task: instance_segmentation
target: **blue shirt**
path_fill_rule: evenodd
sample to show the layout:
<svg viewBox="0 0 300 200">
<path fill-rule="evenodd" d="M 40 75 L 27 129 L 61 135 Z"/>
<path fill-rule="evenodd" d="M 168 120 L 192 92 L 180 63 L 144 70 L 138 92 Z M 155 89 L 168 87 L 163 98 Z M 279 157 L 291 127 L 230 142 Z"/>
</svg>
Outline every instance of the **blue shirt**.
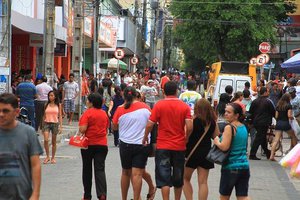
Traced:
<svg viewBox="0 0 300 200">
<path fill-rule="evenodd" d="M 37 93 L 36 88 L 34 84 L 30 82 L 22 82 L 17 86 L 16 93 L 18 97 L 19 95 L 20 101 L 20 106 L 34 106 L 34 100 Z"/>
<path fill-rule="evenodd" d="M 247 147 L 248 133 L 246 128 L 245 125 L 242 125 L 237 127 L 235 137 L 234 135 L 233 140 L 231 144 L 230 153 L 229 152 L 228 160 L 222 165 L 222 169 L 230 170 L 245 169 L 249 169 L 249 163 L 247 157 Z"/>
</svg>

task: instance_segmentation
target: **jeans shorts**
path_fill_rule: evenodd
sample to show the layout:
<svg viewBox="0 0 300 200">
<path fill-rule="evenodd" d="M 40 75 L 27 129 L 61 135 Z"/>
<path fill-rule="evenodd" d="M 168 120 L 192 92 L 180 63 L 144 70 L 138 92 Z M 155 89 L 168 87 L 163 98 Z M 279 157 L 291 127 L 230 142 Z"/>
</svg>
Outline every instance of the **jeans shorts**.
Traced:
<svg viewBox="0 0 300 200">
<path fill-rule="evenodd" d="M 52 123 L 44 122 L 43 128 L 43 132 L 50 132 L 50 130 L 52 134 L 58 134 L 58 131 L 59 123 Z"/>
<path fill-rule="evenodd" d="M 250 175 L 250 171 L 249 169 L 231 170 L 222 169 L 221 172 L 221 177 L 219 191 L 221 195 L 226 196 L 230 196 L 234 187 L 235 187 L 236 195 L 237 196 L 248 196 L 248 192 Z"/>
<path fill-rule="evenodd" d="M 131 144 L 125 143 L 120 140 L 119 143 L 119 149 L 121 161 L 122 168 L 125 169 L 137 168 L 144 169 L 147 163 L 147 160 L 150 153 L 151 149 L 150 145 L 146 146 L 139 144 Z"/>
<path fill-rule="evenodd" d="M 167 150 L 157 149 L 155 153 L 155 176 L 157 188 L 161 188 L 165 186 L 173 187 L 172 186 L 179 188 L 183 186 L 183 176 L 184 172 L 185 156 L 185 151 L 181 151 Z"/>
</svg>

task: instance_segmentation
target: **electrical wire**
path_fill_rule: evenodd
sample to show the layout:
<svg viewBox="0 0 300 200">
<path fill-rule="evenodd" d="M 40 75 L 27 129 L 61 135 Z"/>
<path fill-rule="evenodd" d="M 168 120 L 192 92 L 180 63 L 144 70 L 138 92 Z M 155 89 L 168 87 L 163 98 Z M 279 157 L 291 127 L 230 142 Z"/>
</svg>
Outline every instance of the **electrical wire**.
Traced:
<svg viewBox="0 0 300 200">
<path fill-rule="evenodd" d="M 222 4 L 229 5 L 275 5 L 292 4 L 300 4 L 300 3 L 296 3 L 291 1 L 281 2 L 272 2 L 274 3 L 268 2 L 236 2 L 227 2 L 229 1 L 223 2 L 218 1 L 212 2 L 194 1 L 171 1 L 171 4 L 175 3 L 188 4 L 214 4 L 218 5 Z"/>
</svg>

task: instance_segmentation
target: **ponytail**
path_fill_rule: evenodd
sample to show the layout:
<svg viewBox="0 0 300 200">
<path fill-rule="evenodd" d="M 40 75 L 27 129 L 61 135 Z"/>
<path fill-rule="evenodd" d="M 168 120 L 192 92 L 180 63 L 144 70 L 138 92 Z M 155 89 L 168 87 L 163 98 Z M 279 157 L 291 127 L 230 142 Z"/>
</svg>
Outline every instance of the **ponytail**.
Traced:
<svg viewBox="0 0 300 200">
<path fill-rule="evenodd" d="M 130 86 L 131 87 L 126 87 L 124 91 L 124 98 L 125 102 L 124 107 L 126 109 L 130 108 L 131 105 L 135 99 L 137 95 L 136 89 L 135 88 Z"/>
</svg>

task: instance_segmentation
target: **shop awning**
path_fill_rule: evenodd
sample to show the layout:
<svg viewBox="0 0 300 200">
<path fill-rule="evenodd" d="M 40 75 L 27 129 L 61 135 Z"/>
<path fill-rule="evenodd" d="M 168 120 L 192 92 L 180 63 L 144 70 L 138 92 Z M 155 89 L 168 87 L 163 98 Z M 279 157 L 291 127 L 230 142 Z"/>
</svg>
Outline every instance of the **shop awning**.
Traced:
<svg viewBox="0 0 300 200">
<path fill-rule="evenodd" d="M 12 21 L 12 25 L 26 32 L 31 33 L 39 34 L 43 35 L 43 27 L 44 21 L 41 19 L 32 18 L 27 16 L 25 16 L 17 12 L 12 10 L 12 15 L 11 19 Z M 63 27 L 56 25 L 55 26 L 55 38 L 60 40 L 65 41 L 67 40 L 67 29 Z"/>
</svg>

